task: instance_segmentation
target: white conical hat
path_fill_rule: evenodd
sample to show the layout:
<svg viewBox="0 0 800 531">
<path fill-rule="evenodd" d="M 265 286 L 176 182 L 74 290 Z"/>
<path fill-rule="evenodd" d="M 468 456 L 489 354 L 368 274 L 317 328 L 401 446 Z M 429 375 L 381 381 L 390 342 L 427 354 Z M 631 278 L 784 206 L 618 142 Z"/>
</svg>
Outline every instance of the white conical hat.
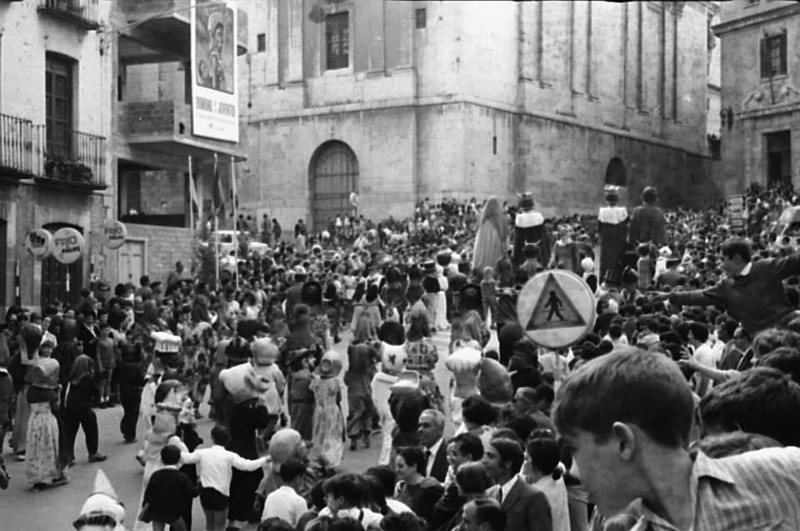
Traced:
<svg viewBox="0 0 800 531">
<path fill-rule="evenodd" d="M 112 484 L 105 474 L 102 469 L 98 469 L 95 478 L 92 494 L 103 494 L 115 500 L 119 499 L 117 494 Z"/>
</svg>

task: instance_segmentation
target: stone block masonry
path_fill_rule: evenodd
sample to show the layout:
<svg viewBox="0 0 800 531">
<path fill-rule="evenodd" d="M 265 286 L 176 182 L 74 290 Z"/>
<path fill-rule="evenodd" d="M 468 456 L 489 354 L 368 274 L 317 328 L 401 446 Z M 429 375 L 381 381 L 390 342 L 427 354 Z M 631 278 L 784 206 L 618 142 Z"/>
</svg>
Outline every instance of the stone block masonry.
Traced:
<svg viewBox="0 0 800 531">
<path fill-rule="evenodd" d="M 195 256 L 195 244 L 192 229 L 147 225 L 127 224 L 129 239 L 146 239 L 145 252 L 145 263 L 144 274 L 149 275 L 152 281 L 160 281 L 165 282 L 177 261 L 182 261 L 189 271 Z"/>
</svg>

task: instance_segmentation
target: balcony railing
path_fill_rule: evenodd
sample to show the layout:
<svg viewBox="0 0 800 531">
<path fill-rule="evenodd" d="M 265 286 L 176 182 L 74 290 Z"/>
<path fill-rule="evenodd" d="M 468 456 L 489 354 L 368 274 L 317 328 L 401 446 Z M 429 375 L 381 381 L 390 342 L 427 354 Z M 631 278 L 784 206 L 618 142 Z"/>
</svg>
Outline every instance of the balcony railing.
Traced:
<svg viewBox="0 0 800 531">
<path fill-rule="evenodd" d="M 100 189 L 105 188 L 106 141 L 105 137 L 90 134 L 63 128 L 54 127 L 48 132 L 44 126 L 38 126 L 46 140 L 44 144 L 44 150 L 42 171 L 38 174 L 55 184 L 64 184 L 82 188 Z"/>
<path fill-rule="evenodd" d="M 11 177 L 25 179 L 41 173 L 43 152 L 39 130 L 28 120 L 8 115 L 0 114 L 0 173 Z"/>
<path fill-rule="evenodd" d="M 74 23 L 87 30 L 97 29 L 100 27 L 99 20 L 99 0 L 38 0 L 38 11 L 50 14 L 54 16 Z"/>
</svg>

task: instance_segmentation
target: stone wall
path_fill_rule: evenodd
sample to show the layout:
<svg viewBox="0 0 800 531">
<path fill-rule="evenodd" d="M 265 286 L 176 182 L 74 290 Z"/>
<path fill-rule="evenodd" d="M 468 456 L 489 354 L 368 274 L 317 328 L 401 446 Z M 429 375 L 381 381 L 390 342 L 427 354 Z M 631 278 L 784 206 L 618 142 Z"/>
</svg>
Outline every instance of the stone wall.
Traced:
<svg viewBox="0 0 800 531">
<path fill-rule="evenodd" d="M 188 271 L 195 257 L 195 244 L 191 229 L 145 225 L 127 224 L 129 239 L 145 239 L 146 265 L 145 274 L 149 275 L 152 281 L 165 281 L 170 272 L 174 270 L 174 266 L 177 261 L 182 261 Z"/>
</svg>

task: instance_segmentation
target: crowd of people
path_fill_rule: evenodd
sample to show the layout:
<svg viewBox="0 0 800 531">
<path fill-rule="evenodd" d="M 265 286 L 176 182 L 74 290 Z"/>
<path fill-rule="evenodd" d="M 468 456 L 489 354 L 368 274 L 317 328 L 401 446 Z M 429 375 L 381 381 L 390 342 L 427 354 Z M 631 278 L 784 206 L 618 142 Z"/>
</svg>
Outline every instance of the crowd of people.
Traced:
<svg viewBox="0 0 800 531">
<path fill-rule="evenodd" d="M 78 429 L 84 430 L 89 462 L 102 462 L 96 408 L 121 406 L 120 438 L 135 447 L 144 473 L 134 529 L 192 529 L 192 507 L 198 497 L 208 530 L 240 529 L 252 522 L 265 530 L 500 530 L 800 529 L 800 449 L 800 403 L 800 254 L 771 233 L 781 210 L 799 201 L 793 190 L 749 188 L 743 225 L 732 227 L 723 204 L 701 212 L 661 210 L 655 188 L 644 189 L 641 207 L 620 207 L 618 191 L 609 187 L 597 215 L 545 219 L 526 193 L 515 206 L 497 201 L 420 201 L 412 218 L 374 223 L 343 213 L 317 234 L 299 223 L 290 238 L 265 217 L 262 236 L 270 251 L 246 256 L 212 283 L 191 275 L 180 262 L 167 279 L 86 290 L 75 308 L 56 304 L 35 314 L 18 307 L 8 310 L 0 339 L 0 449 L 8 442 L 34 491 L 68 484 Z M 597 318 L 578 343 L 550 350 L 533 343 L 515 315 L 520 288 L 536 273 L 562 268 L 582 277 L 596 297 Z M 106 476 L 99 471 L 96 488 L 73 525 L 78 529 L 125 529 L 124 511 Z M 378 432 L 379 460 L 365 470 L 344 470 L 343 455 L 370 446 Z M 201 405 L 207 401 L 213 425 L 207 442 L 198 431 Z M 438 383 L 433 371 L 442 358 L 450 377 L 448 386 Z M 0 456 L 0 488 L 10 480 Z"/>
</svg>

